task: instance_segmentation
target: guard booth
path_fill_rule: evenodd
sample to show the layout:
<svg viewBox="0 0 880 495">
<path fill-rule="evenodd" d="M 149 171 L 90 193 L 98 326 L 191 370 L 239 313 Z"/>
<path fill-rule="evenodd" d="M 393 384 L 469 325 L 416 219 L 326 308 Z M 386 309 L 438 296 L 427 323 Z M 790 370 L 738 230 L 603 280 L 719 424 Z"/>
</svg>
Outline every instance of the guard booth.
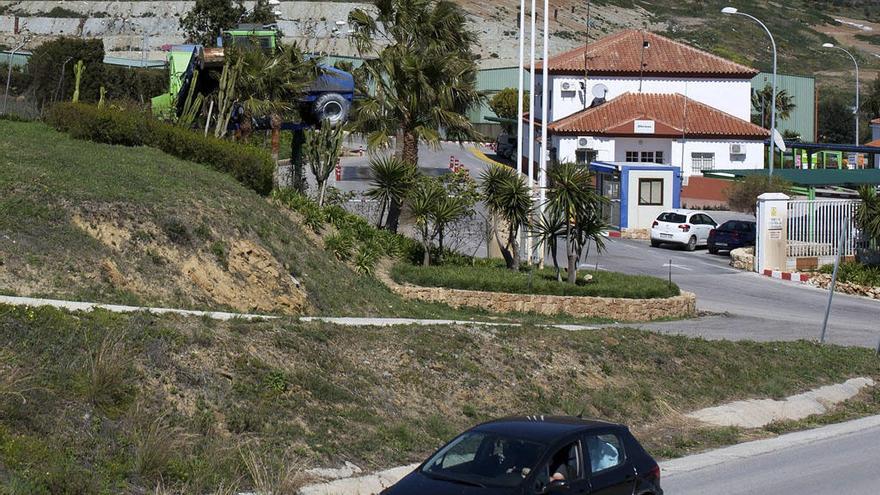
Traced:
<svg viewBox="0 0 880 495">
<path fill-rule="evenodd" d="M 681 175 L 679 167 L 661 164 L 593 161 L 590 165 L 590 170 L 596 174 L 597 190 L 609 200 L 603 211 L 604 220 L 616 230 L 633 232 L 646 231 L 651 228 L 652 223 L 660 213 L 666 210 L 680 207 Z"/>
</svg>

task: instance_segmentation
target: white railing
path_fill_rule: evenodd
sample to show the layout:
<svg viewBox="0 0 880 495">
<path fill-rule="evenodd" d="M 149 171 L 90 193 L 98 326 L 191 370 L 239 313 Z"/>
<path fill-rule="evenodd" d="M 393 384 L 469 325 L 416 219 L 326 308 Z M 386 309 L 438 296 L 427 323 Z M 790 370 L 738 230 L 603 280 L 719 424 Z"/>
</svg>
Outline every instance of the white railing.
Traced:
<svg viewBox="0 0 880 495">
<path fill-rule="evenodd" d="M 841 234 L 845 235 L 842 256 L 851 256 L 855 254 L 858 240 L 856 228 L 853 222 L 860 200 L 836 200 L 824 199 L 822 200 L 792 200 L 788 202 L 788 225 L 787 234 L 789 258 L 833 256 L 837 254 Z"/>
</svg>

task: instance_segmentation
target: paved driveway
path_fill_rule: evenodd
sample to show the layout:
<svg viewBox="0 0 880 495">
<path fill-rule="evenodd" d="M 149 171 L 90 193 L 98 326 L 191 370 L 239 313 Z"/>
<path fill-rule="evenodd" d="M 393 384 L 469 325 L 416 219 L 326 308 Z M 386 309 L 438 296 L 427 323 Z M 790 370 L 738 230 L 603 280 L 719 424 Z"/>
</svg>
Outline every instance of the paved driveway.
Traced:
<svg viewBox="0 0 880 495">
<path fill-rule="evenodd" d="M 827 291 L 801 284 L 773 279 L 753 273 L 736 270 L 728 266 L 728 255 L 711 255 L 704 248 L 690 253 L 673 248 L 651 248 L 647 241 L 623 240 L 609 240 L 607 252 L 598 258 L 599 269 L 668 278 L 671 267 L 672 278 L 682 289 L 696 293 L 698 310 L 716 314 L 686 321 L 648 324 L 643 328 L 666 332 L 726 339 L 777 340 L 816 339 L 819 335 L 828 295 Z M 880 301 L 836 293 L 829 323 L 828 340 L 838 344 L 876 347 L 880 338 Z M 584 267 L 594 268 L 597 260 L 593 252 Z"/>
</svg>

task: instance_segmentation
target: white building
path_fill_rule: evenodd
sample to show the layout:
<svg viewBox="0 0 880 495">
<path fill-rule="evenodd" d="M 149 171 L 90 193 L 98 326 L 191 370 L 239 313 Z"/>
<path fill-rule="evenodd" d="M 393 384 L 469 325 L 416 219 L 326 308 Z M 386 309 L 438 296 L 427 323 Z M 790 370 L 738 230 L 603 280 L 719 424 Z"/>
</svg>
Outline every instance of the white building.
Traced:
<svg viewBox="0 0 880 495">
<path fill-rule="evenodd" d="M 751 169 L 764 167 L 764 142 L 770 136 L 768 131 L 751 123 L 751 80 L 758 71 L 650 32 L 628 30 L 611 35 L 574 50 L 551 57 L 548 61 L 549 83 L 549 118 L 550 158 L 563 162 L 590 163 L 594 161 L 623 163 L 646 162 L 678 166 L 684 179 L 705 169 Z M 538 81 L 532 108 L 539 114 L 541 107 L 542 64 L 535 66 Z"/>
</svg>

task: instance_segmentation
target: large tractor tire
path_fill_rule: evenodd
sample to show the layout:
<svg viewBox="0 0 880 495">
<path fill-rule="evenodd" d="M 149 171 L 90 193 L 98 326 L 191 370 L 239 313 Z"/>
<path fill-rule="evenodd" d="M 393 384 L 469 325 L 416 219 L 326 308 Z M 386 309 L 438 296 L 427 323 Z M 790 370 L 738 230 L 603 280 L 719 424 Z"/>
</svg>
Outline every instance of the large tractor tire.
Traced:
<svg viewBox="0 0 880 495">
<path fill-rule="evenodd" d="M 321 122 L 327 120 L 330 125 L 334 127 L 344 124 L 348 119 L 350 108 L 350 102 L 341 95 L 337 93 L 325 93 L 318 97 L 314 103 L 313 110 L 314 117 L 317 122 Z"/>
</svg>

